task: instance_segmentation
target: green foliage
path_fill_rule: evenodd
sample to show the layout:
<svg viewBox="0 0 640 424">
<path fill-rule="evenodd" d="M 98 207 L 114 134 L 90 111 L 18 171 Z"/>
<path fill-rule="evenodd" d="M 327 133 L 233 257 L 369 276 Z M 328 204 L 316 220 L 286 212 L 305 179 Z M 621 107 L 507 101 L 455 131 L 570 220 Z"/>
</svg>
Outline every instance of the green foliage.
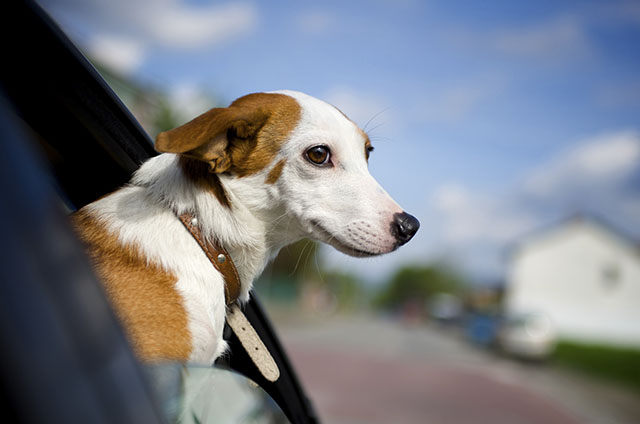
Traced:
<svg viewBox="0 0 640 424">
<path fill-rule="evenodd" d="M 302 285 L 306 283 L 316 283 L 321 281 L 321 261 L 318 257 L 318 243 L 308 240 L 302 240 L 282 249 L 276 258 L 265 269 L 254 286 L 260 295 L 281 302 L 294 302 L 298 297 Z"/>
<path fill-rule="evenodd" d="M 96 68 L 115 93 L 133 114 L 141 125 L 153 139 L 160 132 L 170 130 L 183 124 L 192 117 L 184 116 L 184 112 L 172 97 L 166 87 L 143 84 L 128 76 L 119 73 L 99 63 L 94 61 Z M 203 112 L 217 103 L 216 96 L 208 91 L 205 86 L 199 92 L 199 102 L 203 103 Z"/>
<path fill-rule="evenodd" d="M 419 266 L 411 265 L 398 269 L 388 282 L 376 296 L 373 303 L 375 307 L 386 309 L 395 309 L 409 301 L 423 303 L 427 301 L 436 293 L 448 293 L 456 295 L 460 295 L 464 290 L 465 284 L 462 278 L 447 268 L 436 264 L 425 266 Z"/>
<path fill-rule="evenodd" d="M 361 281 L 355 275 L 337 271 L 325 271 L 319 249 L 319 243 L 309 240 L 302 240 L 282 249 L 279 254 L 261 275 L 260 281 L 254 285 L 260 295 L 278 302 L 294 302 L 301 293 L 303 286 L 324 292 L 335 299 L 337 308 L 343 311 L 359 308 L 367 297 Z"/>
<path fill-rule="evenodd" d="M 331 271 L 323 274 L 321 283 L 325 285 L 330 292 L 335 296 L 338 303 L 338 308 L 342 310 L 352 310 L 363 306 L 363 301 L 366 297 L 362 283 L 358 277 L 353 274 L 335 271 Z"/>
<path fill-rule="evenodd" d="M 640 393 L 640 349 L 629 348 L 600 345 L 592 345 L 570 341 L 559 341 L 552 357 L 555 363 L 593 375 L 597 377 L 620 383 Z"/>
<path fill-rule="evenodd" d="M 275 259 L 268 267 L 264 274 L 278 279 L 286 278 L 293 281 L 318 280 L 321 273 L 321 259 L 319 258 L 318 245 L 315 241 L 304 239 L 283 248 Z"/>
<path fill-rule="evenodd" d="M 158 95 L 154 103 L 150 123 L 156 133 L 158 133 L 172 129 L 184 123 L 181 119 L 178 113 L 167 98 L 163 95 Z"/>
</svg>

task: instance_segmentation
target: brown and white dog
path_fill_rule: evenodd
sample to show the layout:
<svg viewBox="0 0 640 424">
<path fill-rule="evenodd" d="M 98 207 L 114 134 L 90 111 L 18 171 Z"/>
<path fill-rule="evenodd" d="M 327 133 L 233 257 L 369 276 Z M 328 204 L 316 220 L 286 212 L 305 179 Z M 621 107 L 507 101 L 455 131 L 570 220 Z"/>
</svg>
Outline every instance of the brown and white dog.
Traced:
<svg viewBox="0 0 640 424">
<path fill-rule="evenodd" d="M 253 281 L 283 246 L 305 237 L 324 242 L 349 255 L 363 257 L 391 252 L 411 239 L 419 227 L 418 221 L 399 207 L 368 172 L 368 157 L 373 148 L 366 134 L 335 107 L 300 92 L 283 92 L 248 94 L 225 108 L 215 108 L 180 127 L 157 135 L 156 150 L 165 153 L 144 162 L 127 186 L 86 206 L 74 214 L 73 221 L 82 239 L 86 242 L 98 274 L 138 356 L 145 360 L 173 360 L 210 365 L 228 347 L 222 336 L 226 313 L 224 280 L 177 216 L 186 212 L 195 215 L 203 237 L 216 241 L 228 251 L 237 268 L 240 282 L 240 301 L 247 301 Z"/>
</svg>

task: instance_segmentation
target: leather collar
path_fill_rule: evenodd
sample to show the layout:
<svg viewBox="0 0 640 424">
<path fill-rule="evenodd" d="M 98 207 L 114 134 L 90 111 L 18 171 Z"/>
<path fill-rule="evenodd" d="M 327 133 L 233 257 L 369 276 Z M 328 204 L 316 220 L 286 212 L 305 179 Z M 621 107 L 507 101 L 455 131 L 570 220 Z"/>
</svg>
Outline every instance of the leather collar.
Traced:
<svg viewBox="0 0 640 424">
<path fill-rule="evenodd" d="M 240 294 L 240 280 L 235 266 L 232 259 L 226 250 L 214 242 L 209 241 L 204 238 L 197 224 L 197 218 L 193 215 L 189 213 L 185 213 L 178 216 L 178 218 L 198 243 L 214 267 L 222 274 L 224 279 L 225 299 L 227 306 L 232 305 L 238 298 Z"/>
</svg>

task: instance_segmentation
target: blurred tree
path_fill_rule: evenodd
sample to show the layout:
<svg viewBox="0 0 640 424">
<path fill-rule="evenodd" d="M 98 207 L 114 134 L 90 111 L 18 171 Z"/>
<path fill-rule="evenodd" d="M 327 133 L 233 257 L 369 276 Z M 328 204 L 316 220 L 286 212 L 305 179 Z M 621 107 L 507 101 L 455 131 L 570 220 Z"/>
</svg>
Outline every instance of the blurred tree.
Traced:
<svg viewBox="0 0 640 424">
<path fill-rule="evenodd" d="M 362 281 L 354 274 L 338 271 L 330 271 L 323 274 L 321 283 L 335 296 L 337 303 L 337 308 L 343 311 L 358 309 L 364 306 L 364 302 L 366 295 Z"/>
<path fill-rule="evenodd" d="M 139 82 L 129 76 L 122 74 L 102 63 L 92 60 L 97 70 L 120 99 L 125 104 L 141 125 L 153 139 L 160 132 L 172 129 L 184 123 L 218 104 L 217 97 L 205 87 L 197 87 L 181 95 L 172 94 L 168 87 L 161 87 Z"/>
<path fill-rule="evenodd" d="M 121 74 L 107 66 L 93 59 L 90 59 L 98 71 L 119 98 L 131 112 L 144 129 L 154 138 L 157 133 L 155 127 L 157 104 L 160 98 L 167 98 L 160 91 L 149 86 L 143 86 L 130 77 Z"/>
<path fill-rule="evenodd" d="M 150 125 L 153 129 L 154 134 L 151 135 L 155 136 L 158 133 L 172 129 L 184 123 L 179 115 L 166 96 L 158 94 L 153 105 L 153 112 L 151 116 L 151 120 Z"/>
<path fill-rule="evenodd" d="M 275 259 L 267 268 L 265 273 L 277 278 L 285 278 L 297 281 L 312 280 L 319 280 L 321 272 L 321 260 L 319 257 L 318 245 L 315 241 L 304 239 L 283 248 Z"/>
<path fill-rule="evenodd" d="M 254 286 L 261 295 L 276 301 L 292 302 L 297 299 L 303 284 L 317 284 L 321 279 L 321 258 L 319 258 L 318 246 L 316 242 L 304 239 L 283 248 L 272 262 L 265 269 Z"/>
<path fill-rule="evenodd" d="M 453 271 L 442 265 L 433 264 L 426 266 L 418 266 L 412 265 L 403 267 L 396 271 L 389 281 L 378 293 L 374 298 L 373 305 L 378 308 L 393 310 L 397 309 L 410 302 L 423 305 L 436 293 L 447 293 L 459 296 L 463 294 L 466 285 L 463 279 Z"/>
<path fill-rule="evenodd" d="M 302 301 L 302 307 L 314 308 L 319 307 L 316 303 L 324 299 L 325 303 L 331 303 L 332 313 L 336 311 L 351 311 L 363 307 L 368 301 L 368 296 L 361 281 L 356 275 L 341 271 L 327 271 L 324 267 L 319 243 L 310 240 L 304 239 L 282 249 L 273 262 L 269 264 L 254 286 L 261 296 L 277 302 L 292 302 L 298 300 Z"/>
</svg>

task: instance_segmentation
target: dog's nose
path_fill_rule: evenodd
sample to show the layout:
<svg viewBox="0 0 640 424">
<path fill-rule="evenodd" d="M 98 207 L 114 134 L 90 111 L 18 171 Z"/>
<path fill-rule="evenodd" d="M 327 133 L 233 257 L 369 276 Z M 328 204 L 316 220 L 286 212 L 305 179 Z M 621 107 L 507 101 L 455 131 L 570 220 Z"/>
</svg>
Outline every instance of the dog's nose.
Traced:
<svg viewBox="0 0 640 424">
<path fill-rule="evenodd" d="M 392 233 L 396 238 L 399 243 L 399 245 L 403 245 L 409 241 L 415 234 L 418 230 L 420 226 L 418 219 L 411 215 L 405 212 L 400 213 L 396 213 L 394 216 L 394 220 L 392 224 Z"/>
</svg>

